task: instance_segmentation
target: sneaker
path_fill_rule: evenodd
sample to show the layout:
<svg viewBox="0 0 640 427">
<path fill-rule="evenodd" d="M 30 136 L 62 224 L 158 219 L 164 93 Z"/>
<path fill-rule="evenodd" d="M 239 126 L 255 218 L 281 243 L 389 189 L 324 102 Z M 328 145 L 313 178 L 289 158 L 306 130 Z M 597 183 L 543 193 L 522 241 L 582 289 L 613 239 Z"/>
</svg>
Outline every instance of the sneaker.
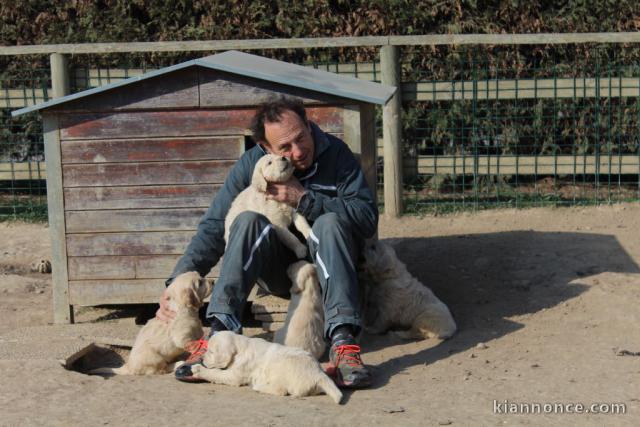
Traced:
<svg viewBox="0 0 640 427">
<path fill-rule="evenodd" d="M 329 353 L 330 365 L 326 371 L 328 375 L 332 376 L 337 386 L 348 388 L 363 388 L 371 385 L 371 376 L 370 372 L 363 363 L 360 356 L 360 346 L 355 344 L 343 344 L 335 343 L 331 348 Z"/>
<path fill-rule="evenodd" d="M 174 373 L 176 379 L 186 382 L 203 382 L 203 380 L 194 377 L 191 368 L 192 366 L 197 364 L 202 365 L 204 355 L 208 348 L 208 339 L 204 335 L 200 340 L 192 341 L 185 346 L 185 350 L 191 354 L 189 356 L 184 363 L 177 368 Z"/>
</svg>

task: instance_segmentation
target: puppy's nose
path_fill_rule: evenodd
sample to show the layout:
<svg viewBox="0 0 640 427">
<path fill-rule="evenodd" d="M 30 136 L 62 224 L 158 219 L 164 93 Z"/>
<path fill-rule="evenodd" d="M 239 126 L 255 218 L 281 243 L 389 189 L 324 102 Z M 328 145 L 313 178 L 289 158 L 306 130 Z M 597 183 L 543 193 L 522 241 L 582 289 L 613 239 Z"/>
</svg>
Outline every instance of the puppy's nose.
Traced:
<svg viewBox="0 0 640 427">
<path fill-rule="evenodd" d="M 285 162 L 287 161 L 287 158 L 283 156 L 282 158 L 281 156 L 281 160 Z"/>
</svg>

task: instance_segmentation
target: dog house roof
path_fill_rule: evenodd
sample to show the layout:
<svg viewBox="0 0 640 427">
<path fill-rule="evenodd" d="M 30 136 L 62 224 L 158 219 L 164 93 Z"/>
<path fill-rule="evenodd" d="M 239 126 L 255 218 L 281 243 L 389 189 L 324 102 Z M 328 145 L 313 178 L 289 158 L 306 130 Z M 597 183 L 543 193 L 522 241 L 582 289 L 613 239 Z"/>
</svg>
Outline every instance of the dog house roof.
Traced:
<svg viewBox="0 0 640 427">
<path fill-rule="evenodd" d="M 13 111 L 11 116 L 16 116 L 34 111 L 40 110 L 128 85 L 147 79 L 190 67 L 198 66 L 276 83 L 315 91 L 363 102 L 384 105 L 391 97 L 395 93 L 396 87 L 384 85 L 307 67 L 236 51 L 226 51 L 226 52 L 185 62 L 110 84 L 47 101 L 43 103 Z"/>
</svg>

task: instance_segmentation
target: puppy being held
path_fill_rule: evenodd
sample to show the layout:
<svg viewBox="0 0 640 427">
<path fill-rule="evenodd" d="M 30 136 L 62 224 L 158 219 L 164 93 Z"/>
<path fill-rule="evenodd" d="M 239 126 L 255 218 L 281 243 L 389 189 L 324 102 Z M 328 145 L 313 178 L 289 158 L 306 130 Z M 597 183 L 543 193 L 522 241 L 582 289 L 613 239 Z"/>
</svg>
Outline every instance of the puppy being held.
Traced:
<svg viewBox="0 0 640 427">
<path fill-rule="evenodd" d="M 311 229 L 306 219 L 296 212 L 294 208 L 285 203 L 274 200 L 267 195 L 267 183 L 283 183 L 289 180 L 292 176 L 295 168 L 286 157 L 268 154 L 259 159 L 253 172 L 251 185 L 241 192 L 234 200 L 225 219 L 225 241 L 228 242 L 231 225 L 237 216 L 244 211 L 253 211 L 263 215 L 270 221 L 280 240 L 300 258 L 304 258 L 307 253 L 307 248 L 288 228 L 292 222 L 305 238 L 309 237 Z"/>
<path fill-rule="evenodd" d="M 267 394 L 282 396 L 288 395 L 299 397 L 325 393 L 336 403 L 340 403 L 342 394 L 332 380 L 324 373 L 316 360 L 307 352 L 301 349 L 285 346 L 258 338 L 250 338 L 227 331 L 215 333 L 209 340 L 208 347 L 201 365 L 196 364 L 191 367 L 194 377 L 215 383 L 236 386 L 248 385 L 255 391 Z"/>
<path fill-rule="evenodd" d="M 365 316 L 368 331 L 372 333 L 381 334 L 394 327 L 410 329 L 394 332 L 398 336 L 405 339 L 418 339 L 435 337 L 445 339 L 453 335 L 456 330 L 456 324 L 447 306 L 437 298 L 429 288 L 424 285 L 409 273 L 404 263 L 399 260 L 394 249 L 389 245 L 380 241 L 366 245 L 364 252 L 365 261 L 364 270 L 371 280 L 368 286 L 368 301 Z"/>
<path fill-rule="evenodd" d="M 185 346 L 191 341 L 199 339 L 203 334 L 203 329 L 198 314 L 198 310 L 203 304 L 206 297 L 211 293 L 212 285 L 196 272 L 188 272 L 177 276 L 167 289 L 167 295 L 169 299 L 169 308 L 177 313 L 175 318 L 167 323 L 154 318 L 150 319 L 138 334 L 126 363 L 121 368 L 97 368 L 88 373 L 93 374 L 148 375 L 155 374 L 163 374 L 172 372 L 174 364 L 185 351 Z"/>
<path fill-rule="evenodd" d="M 289 266 L 287 273 L 292 282 L 291 297 L 284 326 L 275 333 L 274 342 L 288 346 L 300 348 L 309 352 L 318 360 L 323 354 L 326 346 L 324 338 L 324 317 L 322 297 L 315 266 L 305 261 L 299 261 Z"/>
</svg>

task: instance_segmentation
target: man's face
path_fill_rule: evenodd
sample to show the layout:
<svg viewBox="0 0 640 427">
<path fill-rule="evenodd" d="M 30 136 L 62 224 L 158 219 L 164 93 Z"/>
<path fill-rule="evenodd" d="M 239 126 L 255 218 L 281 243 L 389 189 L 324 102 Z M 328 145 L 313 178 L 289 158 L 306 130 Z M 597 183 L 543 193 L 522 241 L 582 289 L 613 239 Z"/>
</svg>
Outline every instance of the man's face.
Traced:
<svg viewBox="0 0 640 427">
<path fill-rule="evenodd" d="M 300 117 L 295 112 L 287 110 L 282 113 L 279 122 L 264 122 L 266 143 L 264 145 L 265 150 L 269 153 L 289 158 L 293 166 L 298 170 L 305 170 L 309 168 L 313 162 L 314 152 L 314 143 L 309 125 L 304 123 Z"/>
</svg>

